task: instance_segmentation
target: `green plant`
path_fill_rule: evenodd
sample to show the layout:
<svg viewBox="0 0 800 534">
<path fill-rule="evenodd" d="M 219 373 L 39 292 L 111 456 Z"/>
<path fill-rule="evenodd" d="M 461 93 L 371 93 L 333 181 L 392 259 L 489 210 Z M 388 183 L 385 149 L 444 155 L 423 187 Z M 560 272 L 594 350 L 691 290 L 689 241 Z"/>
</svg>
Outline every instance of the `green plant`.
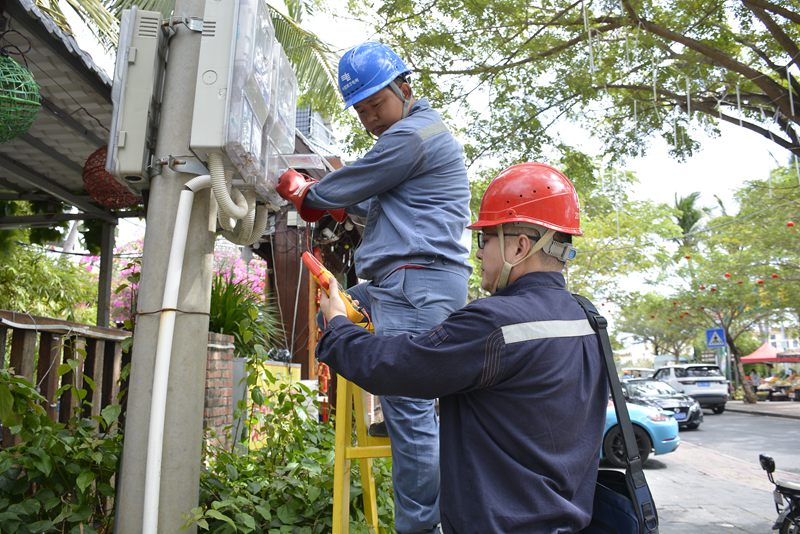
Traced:
<svg viewBox="0 0 800 534">
<path fill-rule="evenodd" d="M 205 451 L 205 464 L 209 466 L 201 475 L 200 505 L 187 517 L 187 524 L 196 524 L 202 529 L 214 533 L 297 533 L 310 534 L 330 532 L 332 527 L 334 428 L 331 424 L 321 424 L 309 416 L 304 406 L 312 392 L 302 385 L 277 384 L 266 370 L 267 389 L 260 388 L 253 380 L 250 389 L 250 428 L 266 441 L 263 447 L 242 452 L 240 446 L 231 450 L 208 445 Z M 390 460 L 378 459 L 373 463 L 378 497 L 378 509 L 381 532 L 392 532 L 392 501 Z M 368 533 L 363 512 L 363 500 L 359 475 L 355 470 L 351 477 L 351 533 Z"/>
<path fill-rule="evenodd" d="M 0 423 L 18 439 L 18 443 L 0 450 L 0 533 L 23 534 L 49 532 L 110 533 L 113 520 L 111 508 L 114 491 L 112 483 L 120 458 L 122 441 L 115 424 L 120 412 L 120 405 L 108 405 L 101 415 L 89 418 L 72 417 L 67 424 L 54 423 L 47 416 L 45 410 L 46 401 L 27 380 L 0 368 Z M 83 399 L 87 391 L 64 385 L 61 390 L 72 389 L 76 398 Z M 70 361 L 59 369 L 60 375 L 75 367 Z"/>
<path fill-rule="evenodd" d="M 235 281 L 232 274 L 215 274 L 212 284 L 209 331 L 233 335 L 236 355 L 251 360 L 257 357 L 265 357 L 267 347 L 277 344 L 282 338 L 281 323 L 271 302 L 261 302 L 259 297 L 244 280 Z"/>
<path fill-rule="evenodd" d="M 22 311 L 37 315 L 94 324 L 96 314 L 97 286 L 96 277 L 80 266 L 63 257 L 53 258 L 41 250 L 30 246 L 17 245 L 12 247 L 0 263 L 0 309 L 8 309 Z"/>
</svg>

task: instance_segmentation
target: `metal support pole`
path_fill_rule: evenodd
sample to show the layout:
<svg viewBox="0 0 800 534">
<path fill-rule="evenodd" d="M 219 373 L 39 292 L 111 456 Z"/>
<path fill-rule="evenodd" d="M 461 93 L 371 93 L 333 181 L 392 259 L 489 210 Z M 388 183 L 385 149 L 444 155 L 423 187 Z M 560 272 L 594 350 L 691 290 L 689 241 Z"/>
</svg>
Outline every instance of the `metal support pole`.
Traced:
<svg viewBox="0 0 800 534">
<path fill-rule="evenodd" d="M 158 529 L 159 533 L 196 532 L 196 528 L 182 529 L 183 516 L 198 504 L 202 443 L 202 424 L 207 354 L 207 338 L 213 256 L 214 232 L 208 229 L 209 191 L 203 191 L 195 196 L 185 254 L 170 368 L 158 510 L 143 511 L 146 460 L 153 371 L 161 305 L 169 255 L 180 191 L 192 175 L 174 171 L 165 165 L 161 174 L 152 178 L 148 205 L 141 281 L 139 291 L 122 463 L 116 505 L 115 532 L 122 534 L 141 534 L 143 513 L 158 513 Z M 159 159 L 177 155 L 188 160 L 194 91 L 201 35 L 179 24 L 170 45 L 156 155 Z M 174 12 L 177 19 L 203 16 L 204 0 L 177 0 Z"/>
<path fill-rule="evenodd" d="M 104 327 L 109 326 L 112 276 L 113 272 L 113 255 L 115 243 L 115 230 L 116 226 L 108 223 L 102 223 L 101 238 L 101 250 L 99 276 L 99 282 L 97 308 L 97 325 Z"/>
</svg>

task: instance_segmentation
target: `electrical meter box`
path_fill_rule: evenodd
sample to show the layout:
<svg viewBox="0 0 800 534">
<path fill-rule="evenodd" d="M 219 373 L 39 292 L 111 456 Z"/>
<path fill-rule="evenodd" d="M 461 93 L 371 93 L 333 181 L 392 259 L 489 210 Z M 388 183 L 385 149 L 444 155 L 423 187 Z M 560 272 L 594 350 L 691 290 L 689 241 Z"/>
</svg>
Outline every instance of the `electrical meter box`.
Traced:
<svg viewBox="0 0 800 534">
<path fill-rule="evenodd" d="M 205 159 L 211 153 L 222 153 L 226 166 L 234 167 L 245 183 L 254 188 L 261 201 L 276 209 L 282 202 L 274 190 L 279 170 L 268 165 L 271 146 L 277 144 L 269 140 L 275 125 L 281 123 L 281 136 L 290 127 L 291 145 L 282 137 L 279 150 L 294 151 L 294 111 L 297 95 L 297 82 L 290 64 L 277 43 L 267 3 L 263 0 L 206 0 L 195 96 L 190 146 L 199 157 Z M 285 74 L 290 94 L 282 94 L 283 86 L 275 71 L 288 68 L 289 74 Z M 292 122 L 286 117 L 280 118 L 280 113 L 288 114 L 291 105 Z M 280 104 L 276 101 L 281 98 L 288 101 Z"/>
<path fill-rule="evenodd" d="M 281 45 L 277 42 L 273 52 L 274 76 L 274 84 L 276 91 L 274 121 L 270 134 L 275 145 L 281 154 L 290 154 L 294 152 L 296 119 L 297 81 L 292 66 Z"/>
<path fill-rule="evenodd" d="M 121 22 L 119 43 L 112 89 L 113 110 L 106 165 L 106 169 L 121 182 L 136 190 L 149 188 L 149 169 L 155 145 L 165 60 L 166 38 L 162 28 L 162 18 L 159 12 L 141 10 L 135 7 L 123 11 Z"/>
</svg>

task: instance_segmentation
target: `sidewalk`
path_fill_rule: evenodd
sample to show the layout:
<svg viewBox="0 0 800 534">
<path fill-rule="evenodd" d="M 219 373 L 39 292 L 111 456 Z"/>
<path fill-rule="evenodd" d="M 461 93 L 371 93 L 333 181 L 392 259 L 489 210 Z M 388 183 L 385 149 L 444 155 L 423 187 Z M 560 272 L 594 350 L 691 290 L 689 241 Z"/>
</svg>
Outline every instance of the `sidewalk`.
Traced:
<svg viewBox="0 0 800 534">
<path fill-rule="evenodd" d="M 727 401 L 726 410 L 732 412 L 745 413 L 797 419 L 800 419 L 800 402 L 794 401 L 760 401 L 755 404 L 747 404 L 742 401 L 736 400 Z"/>
</svg>

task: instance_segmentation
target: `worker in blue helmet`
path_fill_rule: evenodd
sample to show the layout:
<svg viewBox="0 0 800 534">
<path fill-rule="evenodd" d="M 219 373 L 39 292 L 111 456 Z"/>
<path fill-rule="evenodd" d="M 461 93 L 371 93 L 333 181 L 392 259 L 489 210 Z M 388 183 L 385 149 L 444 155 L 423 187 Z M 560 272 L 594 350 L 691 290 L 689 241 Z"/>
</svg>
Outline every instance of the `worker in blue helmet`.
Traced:
<svg viewBox="0 0 800 534">
<path fill-rule="evenodd" d="M 276 191 L 293 203 L 302 218 L 313 222 L 328 211 L 340 220 L 343 207 L 350 217 L 363 219 L 364 227 L 361 243 L 355 253 L 357 276 L 366 281 L 348 291 L 369 309 L 378 335 L 417 334 L 444 320 L 450 313 L 466 304 L 467 283 L 471 270 L 469 256 L 470 237 L 466 229 L 470 216 L 470 192 L 462 148 L 425 98 L 415 98 L 408 77 L 410 70 L 404 61 L 386 45 L 368 41 L 347 51 L 339 62 L 339 85 L 347 108 L 352 105 L 364 127 L 377 139 L 374 146 L 360 159 L 323 177 L 318 183 L 290 169 L 280 177 Z M 399 534 L 437 532 L 439 520 L 439 422 L 433 401 L 397 396 L 382 396 L 381 405 L 392 446 L 392 464 L 395 504 L 395 529 Z"/>
</svg>

